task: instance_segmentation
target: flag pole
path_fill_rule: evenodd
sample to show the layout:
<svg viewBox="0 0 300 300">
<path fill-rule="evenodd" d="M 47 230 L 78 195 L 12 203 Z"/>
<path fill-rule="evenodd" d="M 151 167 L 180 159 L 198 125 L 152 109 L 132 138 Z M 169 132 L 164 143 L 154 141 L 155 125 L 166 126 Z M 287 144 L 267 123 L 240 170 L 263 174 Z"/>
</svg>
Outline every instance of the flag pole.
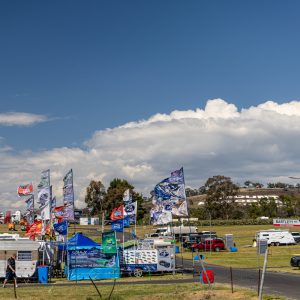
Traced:
<svg viewBox="0 0 300 300">
<path fill-rule="evenodd" d="M 136 208 L 135 215 L 135 233 L 134 231 L 135 237 L 135 249 L 137 249 L 137 234 L 136 230 L 137 226 L 137 202 L 136 200 L 136 205 L 135 210 Z"/>
</svg>

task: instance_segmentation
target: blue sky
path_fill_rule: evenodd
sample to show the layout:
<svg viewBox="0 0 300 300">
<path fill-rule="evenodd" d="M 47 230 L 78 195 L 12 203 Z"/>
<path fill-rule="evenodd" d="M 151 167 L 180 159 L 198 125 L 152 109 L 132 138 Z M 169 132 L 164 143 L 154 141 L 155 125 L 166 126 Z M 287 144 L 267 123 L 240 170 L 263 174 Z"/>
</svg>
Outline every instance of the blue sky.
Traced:
<svg viewBox="0 0 300 300">
<path fill-rule="evenodd" d="M 204 106 L 207 100 L 220 97 L 240 107 L 247 107 L 271 99 L 280 103 L 298 98 L 300 87 L 297 80 L 300 70 L 298 55 L 300 51 L 299 36 L 300 21 L 298 14 L 300 3 L 295 1 L 92 1 L 1 1 L 0 6 L 1 63 L 0 76 L 1 83 L 0 96 L 2 112 L 19 111 L 45 115 L 56 120 L 28 128 L 11 127 L 1 128 L 1 135 L 17 150 L 79 145 L 96 130 L 113 127 L 134 120 L 145 119 L 158 112 L 169 113 L 176 109 L 193 109 Z"/>
<path fill-rule="evenodd" d="M 185 166 L 187 183 L 198 188 L 208 176 L 220 174 L 231 176 L 236 180 L 250 179 L 265 181 L 285 180 L 288 175 L 298 175 L 298 130 L 300 126 L 299 86 L 300 64 L 299 17 L 300 1 L 173 1 L 11 1 L 1 0 L 0 5 L 0 34 L 1 38 L 0 57 L 0 159 L 5 163 L 0 169 L 4 176 L 0 180 L 3 191 L 0 196 L 10 201 L 15 198 L 16 184 L 38 180 L 39 172 L 47 167 L 53 169 L 54 181 L 61 182 L 61 177 L 72 167 L 78 179 L 78 201 L 82 201 L 88 180 L 96 178 L 107 183 L 114 177 L 124 177 L 146 194 L 158 180 L 169 175 L 171 170 Z M 232 157 L 239 158 L 242 163 L 232 164 Z"/>
</svg>

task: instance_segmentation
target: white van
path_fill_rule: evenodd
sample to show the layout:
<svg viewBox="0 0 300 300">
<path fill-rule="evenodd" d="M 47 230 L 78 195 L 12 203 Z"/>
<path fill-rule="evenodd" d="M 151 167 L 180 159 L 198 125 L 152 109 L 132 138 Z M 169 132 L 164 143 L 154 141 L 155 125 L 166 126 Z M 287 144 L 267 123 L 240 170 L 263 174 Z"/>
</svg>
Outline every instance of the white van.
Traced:
<svg viewBox="0 0 300 300">
<path fill-rule="evenodd" d="M 268 241 L 268 245 L 276 246 L 283 245 L 292 245 L 296 244 L 295 240 L 291 233 L 289 231 L 285 230 L 280 230 L 270 229 L 268 230 L 264 230 L 256 232 L 256 241 L 260 239 L 264 239 Z"/>
</svg>

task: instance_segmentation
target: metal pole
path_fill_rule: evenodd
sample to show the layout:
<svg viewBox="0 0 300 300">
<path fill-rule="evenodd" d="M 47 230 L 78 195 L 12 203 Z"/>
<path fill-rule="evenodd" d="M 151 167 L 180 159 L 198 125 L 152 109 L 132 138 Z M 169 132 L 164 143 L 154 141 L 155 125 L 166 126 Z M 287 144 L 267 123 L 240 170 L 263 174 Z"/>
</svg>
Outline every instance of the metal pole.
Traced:
<svg viewBox="0 0 300 300">
<path fill-rule="evenodd" d="M 209 286 L 210 289 L 211 287 L 211 285 L 210 280 L 208 276 L 207 272 L 204 266 L 202 259 L 199 258 L 202 269 L 207 279 Z"/>
<path fill-rule="evenodd" d="M 258 287 L 257 292 L 259 297 L 260 285 L 261 275 L 261 271 L 259 267 L 258 274 Z"/>
<path fill-rule="evenodd" d="M 262 293 L 263 289 L 264 279 L 265 274 L 267 265 L 268 253 L 268 248 L 267 248 L 265 253 L 264 262 L 262 276 L 260 284 L 259 299 L 260 300 L 262 300 Z"/>
<path fill-rule="evenodd" d="M 234 292 L 233 289 L 233 275 L 232 268 L 230 265 L 230 272 L 231 282 L 231 286 L 232 294 Z"/>
</svg>

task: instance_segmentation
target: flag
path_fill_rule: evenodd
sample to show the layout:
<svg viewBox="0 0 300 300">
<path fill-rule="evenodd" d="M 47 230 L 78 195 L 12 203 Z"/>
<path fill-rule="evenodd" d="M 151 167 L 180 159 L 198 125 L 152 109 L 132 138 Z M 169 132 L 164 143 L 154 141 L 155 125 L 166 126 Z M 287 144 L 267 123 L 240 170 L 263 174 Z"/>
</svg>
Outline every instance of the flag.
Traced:
<svg viewBox="0 0 300 300">
<path fill-rule="evenodd" d="M 33 187 L 32 183 L 25 185 L 21 185 L 18 187 L 17 192 L 20 197 L 29 195 L 33 194 Z"/>
<path fill-rule="evenodd" d="M 54 197 L 56 196 L 52 197 L 51 202 L 51 209 L 53 212 L 53 210 L 56 206 L 56 197 Z"/>
<path fill-rule="evenodd" d="M 70 169 L 63 179 L 64 183 L 65 186 L 69 185 L 73 185 L 73 173 L 72 169 Z"/>
<path fill-rule="evenodd" d="M 117 245 L 115 233 L 116 232 L 113 231 L 109 232 L 103 232 L 102 235 L 102 253 L 111 254 L 116 254 L 117 252 Z"/>
<path fill-rule="evenodd" d="M 116 220 L 111 223 L 111 227 L 112 231 L 121 232 L 123 232 L 124 226 L 124 219 L 120 220 Z"/>
<path fill-rule="evenodd" d="M 32 225 L 28 226 L 28 228 L 26 230 L 26 236 L 31 236 L 37 234 L 41 234 L 42 232 L 42 220 L 35 220 Z"/>
<path fill-rule="evenodd" d="M 34 210 L 34 195 L 31 196 L 27 199 L 25 200 L 26 206 L 26 211 L 33 212 Z"/>
<path fill-rule="evenodd" d="M 153 211 L 151 217 L 154 222 L 166 222 L 170 217 L 170 213 L 177 216 L 188 216 L 188 210 L 187 206 L 185 190 L 184 175 L 183 168 L 171 172 L 171 176 L 163 180 L 156 185 L 154 189 L 153 202 Z"/>
<path fill-rule="evenodd" d="M 129 189 L 128 189 L 124 192 L 123 197 L 123 201 L 126 202 L 132 202 L 132 196 Z"/>
<path fill-rule="evenodd" d="M 124 214 L 129 216 L 132 215 L 136 215 L 137 211 L 137 201 L 133 202 L 127 203 L 124 205 Z"/>
<path fill-rule="evenodd" d="M 136 235 L 134 230 L 133 228 L 131 234 L 133 239 L 136 239 Z"/>
<path fill-rule="evenodd" d="M 32 212 L 28 211 L 25 213 L 25 217 L 28 225 L 32 225 L 34 222 L 34 215 L 35 217 L 33 210 Z"/>
<path fill-rule="evenodd" d="M 150 213 L 151 217 L 151 223 L 154 225 L 160 225 L 167 224 L 172 222 L 172 213 L 170 212 L 163 212 L 160 210 L 156 211 L 155 209 L 151 209 Z"/>
<path fill-rule="evenodd" d="M 67 234 L 68 222 L 66 221 L 62 221 L 64 222 L 57 223 L 53 225 L 55 231 L 62 235 L 66 235 Z"/>
<path fill-rule="evenodd" d="M 116 220 L 123 219 L 124 217 L 124 206 L 122 205 L 118 207 L 113 209 L 113 210 L 110 216 L 111 220 Z"/>
<path fill-rule="evenodd" d="M 40 212 L 42 220 L 50 220 L 50 206 L 51 192 L 51 188 L 49 187 L 44 187 L 40 189 L 38 193 L 38 200 Z"/>
<path fill-rule="evenodd" d="M 41 189 L 45 187 L 49 187 L 50 185 L 50 169 L 46 170 L 41 172 L 41 176 L 40 183 L 38 185 L 38 189 Z"/>
<path fill-rule="evenodd" d="M 126 227 L 130 227 L 130 216 L 124 216 L 124 218 L 122 220 L 125 228 Z"/>
<path fill-rule="evenodd" d="M 73 173 L 72 168 L 65 176 L 63 179 L 64 184 L 63 189 L 63 196 L 65 208 L 65 219 L 68 220 L 74 220 L 74 198 L 73 179 Z"/>
</svg>

